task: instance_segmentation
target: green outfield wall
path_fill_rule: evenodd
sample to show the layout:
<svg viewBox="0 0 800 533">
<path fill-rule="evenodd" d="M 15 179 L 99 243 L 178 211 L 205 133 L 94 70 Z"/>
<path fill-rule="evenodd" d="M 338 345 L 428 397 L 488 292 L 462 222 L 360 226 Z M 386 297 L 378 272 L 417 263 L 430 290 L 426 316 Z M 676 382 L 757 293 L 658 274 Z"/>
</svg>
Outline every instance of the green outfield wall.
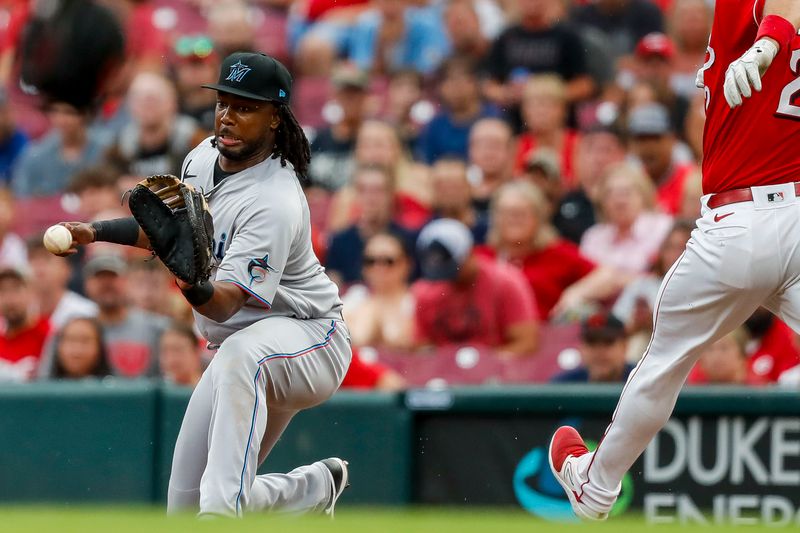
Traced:
<svg viewBox="0 0 800 533">
<path fill-rule="evenodd" d="M 570 516 L 564 500 L 547 469 L 544 452 L 552 429 L 565 422 L 579 427 L 590 442 L 600 440 L 621 389 L 616 386 L 539 385 L 526 387 L 492 387 L 410 391 L 404 394 L 340 392 L 326 404 L 297 415 L 261 471 L 284 471 L 334 454 L 350 459 L 353 484 L 345 501 L 360 504 L 514 505 L 549 519 Z M 100 382 L 5 385 L 0 392 L 0 502 L 58 502 L 163 503 L 174 444 L 190 391 L 153 382 L 107 381 Z M 635 507 L 655 522 L 685 521 L 798 523 L 800 506 L 800 394 L 780 390 L 721 388 L 684 390 L 673 417 L 625 479 L 619 513 Z"/>
</svg>

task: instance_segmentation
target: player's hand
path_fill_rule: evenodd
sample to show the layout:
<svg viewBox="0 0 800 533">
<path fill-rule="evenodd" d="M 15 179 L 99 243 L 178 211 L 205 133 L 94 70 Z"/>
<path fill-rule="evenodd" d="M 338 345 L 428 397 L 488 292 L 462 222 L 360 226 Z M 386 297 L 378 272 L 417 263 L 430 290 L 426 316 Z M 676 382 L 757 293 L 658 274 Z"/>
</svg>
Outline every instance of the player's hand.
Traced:
<svg viewBox="0 0 800 533">
<path fill-rule="evenodd" d="M 77 252 L 77 246 L 89 244 L 95 242 L 96 233 L 94 229 L 90 224 L 82 222 L 63 222 L 59 224 L 68 229 L 72 235 L 73 241 L 71 246 L 68 250 L 61 254 L 56 255 L 65 256 L 71 255 Z"/>
<path fill-rule="evenodd" d="M 752 95 L 752 89 L 758 92 L 762 89 L 761 77 L 770 65 L 778 51 L 776 43 L 772 39 L 764 38 L 755 42 L 741 57 L 730 64 L 725 74 L 724 87 L 725 99 L 730 107 L 734 108 L 742 104 L 743 97 L 748 98 Z"/>
</svg>

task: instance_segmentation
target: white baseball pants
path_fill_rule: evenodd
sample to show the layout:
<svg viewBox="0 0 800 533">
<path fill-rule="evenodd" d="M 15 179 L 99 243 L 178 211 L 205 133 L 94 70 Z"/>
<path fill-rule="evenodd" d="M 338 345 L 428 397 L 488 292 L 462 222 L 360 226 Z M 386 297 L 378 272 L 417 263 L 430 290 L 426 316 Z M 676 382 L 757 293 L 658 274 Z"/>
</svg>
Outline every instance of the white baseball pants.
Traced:
<svg viewBox="0 0 800 533">
<path fill-rule="evenodd" d="M 773 186 L 752 187 L 754 201 L 730 204 L 714 209 L 707 208 L 708 196 L 703 197 L 701 216 L 683 254 L 665 276 L 654 309 L 654 325 L 651 340 L 641 360 L 629 376 L 610 424 L 597 450 L 579 458 L 578 471 L 582 483 L 580 495 L 599 509 L 610 509 L 619 492 L 622 478 L 670 416 L 683 383 L 704 348 L 741 325 L 759 306 L 764 305 L 796 331 L 800 331 L 800 199 L 796 197 L 792 183 Z"/>
<path fill-rule="evenodd" d="M 348 368 L 351 356 L 349 336 L 344 322 L 336 320 L 301 320 L 279 316 L 270 316 L 232 335 L 224 341 L 194 391 L 187 408 L 175 447 L 168 494 L 168 512 L 192 511 L 207 514 L 239 516 L 245 511 L 267 510 L 289 512 L 320 511 L 328 504 L 333 490 L 330 471 L 320 462 L 300 467 L 286 474 L 256 475 L 258 469 L 296 412 L 324 402 L 337 390 Z"/>
</svg>

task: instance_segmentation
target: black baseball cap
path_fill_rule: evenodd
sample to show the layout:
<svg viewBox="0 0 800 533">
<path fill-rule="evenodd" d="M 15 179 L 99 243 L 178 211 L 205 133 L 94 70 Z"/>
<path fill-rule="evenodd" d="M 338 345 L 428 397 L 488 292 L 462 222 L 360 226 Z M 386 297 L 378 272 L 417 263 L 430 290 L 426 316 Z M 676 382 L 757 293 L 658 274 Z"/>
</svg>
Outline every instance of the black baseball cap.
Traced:
<svg viewBox="0 0 800 533">
<path fill-rule="evenodd" d="M 626 337 L 625 325 L 616 317 L 611 313 L 604 311 L 600 311 L 586 318 L 581 325 L 581 340 L 588 344 L 609 344 Z"/>
<path fill-rule="evenodd" d="M 224 59 L 221 65 L 218 84 L 205 85 L 201 87 L 212 89 L 242 97 L 257 100 L 284 103 L 288 104 L 291 95 L 292 77 L 284 65 L 274 58 L 262 53 L 235 52 Z"/>
</svg>

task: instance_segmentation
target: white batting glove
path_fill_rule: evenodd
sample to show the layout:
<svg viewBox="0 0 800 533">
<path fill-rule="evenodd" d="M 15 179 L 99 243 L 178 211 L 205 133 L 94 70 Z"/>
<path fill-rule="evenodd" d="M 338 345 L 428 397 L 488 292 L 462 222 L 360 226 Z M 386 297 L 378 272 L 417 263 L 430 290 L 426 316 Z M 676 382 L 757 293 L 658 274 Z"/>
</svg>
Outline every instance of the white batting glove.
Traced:
<svg viewBox="0 0 800 533">
<path fill-rule="evenodd" d="M 762 89 L 761 77 L 773 60 L 778 51 L 776 44 L 771 40 L 765 38 L 757 41 L 741 57 L 730 64 L 725 74 L 724 89 L 725 99 L 731 108 L 741 105 L 743 101 L 742 97 L 749 98 L 752 94 L 751 86 L 758 92 Z"/>
</svg>

